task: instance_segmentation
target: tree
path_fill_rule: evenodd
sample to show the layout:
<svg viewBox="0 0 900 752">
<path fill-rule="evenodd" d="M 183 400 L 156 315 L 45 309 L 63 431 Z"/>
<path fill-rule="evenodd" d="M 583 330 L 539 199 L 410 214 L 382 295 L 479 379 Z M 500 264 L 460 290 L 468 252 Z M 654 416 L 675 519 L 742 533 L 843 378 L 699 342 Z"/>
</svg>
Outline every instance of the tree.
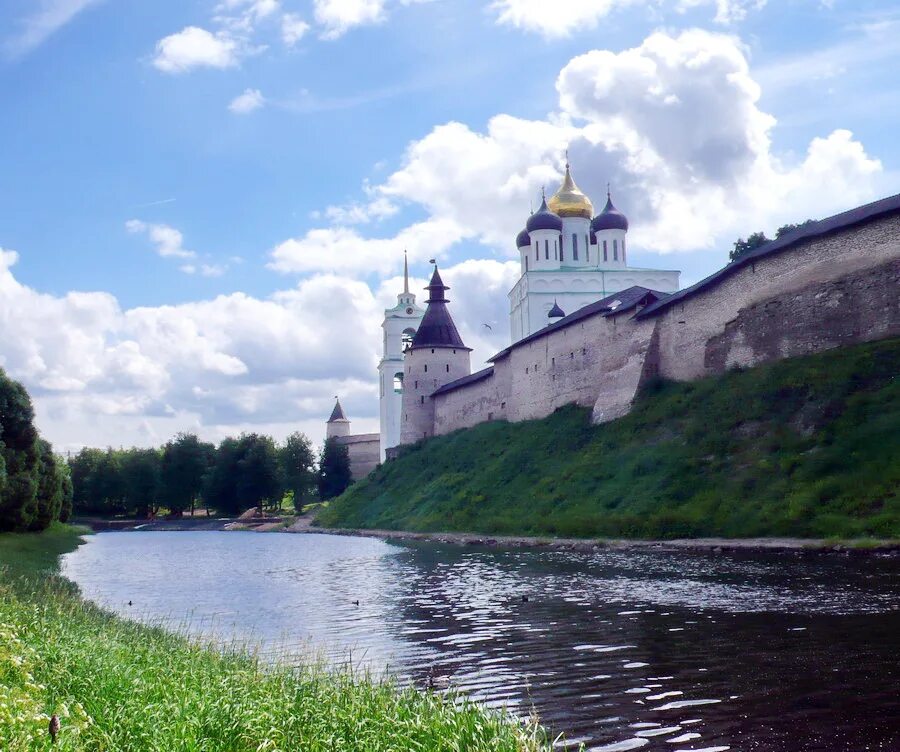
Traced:
<svg viewBox="0 0 900 752">
<path fill-rule="evenodd" d="M 100 456 L 91 481 L 90 487 L 96 498 L 103 514 L 114 516 L 127 515 L 126 492 L 123 471 L 123 453 L 108 447 Z"/>
<path fill-rule="evenodd" d="M 0 531 L 18 531 L 30 529 L 38 513 L 37 497 L 40 450 L 38 443 L 38 433 L 33 423 L 34 413 L 29 395 L 21 384 L 8 378 L 0 369 L 0 438 L 5 480 L 0 488 Z"/>
<path fill-rule="evenodd" d="M 270 506 L 281 499 L 283 493 L 281 484 L 277 451 L 272 437 L 255 434 L 244 434 L 239 441 L 239 449 L 241 456 L 238 462 L 238 484 L 237 489 L 240 506 L 246 508 L 258 507 L 265 508 L 267 501 Z"/>
<path fill-rule="evenodd" d="M 740 238 L 735 242 L 732 250 L 729 254 L 730 261 L 733 262 L 771 241 L 763 231 L 752 233 L 746 240 Z M 786 224 L 778 228 L 776 232 L 776 239 L 780 238 L 788 233 L 815 223 L 816 220 L 808 219 L 800 224 Z"/>
<path fill-rule="evenodd" d="M 349 452 L 347 446 L 332 437 L 325 441 L 321 455 L 319 470 L 319 491 L 320 499 L 324 501 L 340 495 L 351 483 Z"/>
<path fill-rule="evenodd" d="M 51 444 L 45 440 L 38 439 L 39 457 L 36 499 L 37 504 L 36 513 L 29 526 L 30 530 L 36 531 L 45 529 L 53 522 L 60 518 L 63 500 L 63 475 L 60 471 Z"/>
<path fill-rule="evenodd" d="M 746 239 L 740 238 L 735 242 L 732 250 L 729 254 L 730 261 L 733 262 L 744 256 L 754 250 L 771 241 L 763 232 L 755 232 Z"/>
<path fill-rule="evenodd" d="M 157 511 L 162 486 L 161 479 L 161 455 L 159 451 L 154 449 L 142 449 L 134 448 L 124 453 L 122 465 L 122 471 L 129 512 L 140 518 L 145 518 Z"/>
<path fill-rule="evenodd" d="M 212 444 L 201 442 L 195 434 L 180 433 L 163 447 L 161 472 L 162 496 L 165 503 L 173 513 L 180 514 L 189 507 L 193 515 L 196 502 L 203 492 L 205 478 L 213 461 L 215 450 Z"/>
<path fill-rule="evenodd" d="M 304 505 L 312 501 L 317 491 L 317 482 L 316 459 L 311 442 L 304 434 L 297 432 L 288 437 L 278 453 L 282 485 L 285 491 L 292 492 L 295 510 L 300 513 Z"/>
<path fill-rule="evenodd" d="M 216 451 L 214 464 L 208 475 L 204 493 L 208 503 L 224 514 L 235 515 L 253 507 L 262 507 L 281 498 L 282 487 L 279 478 L 278 458 L 274 442 L 270 437 L 253 434 L 244 434 L 239 439 L 229 438 L 223 440 Z"/>
<path fill-rule="evenodd" d="M 68 460 L 72 489 L 72 506 L 76 512 L 91 514 L 102 514 L 106 511 L 102 500 L 98 493 L 99 485 L 99 467 L 104 454 L 100 449 L 82 448 L 76 455 Z"/>
</svg>

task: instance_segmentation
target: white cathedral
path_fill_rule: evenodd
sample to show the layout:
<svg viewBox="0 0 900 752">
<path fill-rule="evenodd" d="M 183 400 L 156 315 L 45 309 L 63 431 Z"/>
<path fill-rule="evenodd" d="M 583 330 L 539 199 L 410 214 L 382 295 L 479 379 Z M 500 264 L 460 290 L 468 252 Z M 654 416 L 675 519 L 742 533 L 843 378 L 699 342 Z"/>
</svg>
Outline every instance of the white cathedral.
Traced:
<svg viewBox="0 0 900 752">
<path fill-rule="evenodd" d="M 667 293 L 678 291 L 680 271 L 629 267 L 627 237 L 629 226 L 626 216 L 613 205 L 609 191 L 604 209 L 595 216 L 592 202 L 575 184 L 567 162 L 563 181 L 558 191 L 549 199 L 542 197 L 540 208 L 529 216 L 525 226 L 515 240 L 521 263 L 521 276 L 509 293 L 511 345 L 589 304 L 636 286 Z M 328 436 L 338 436 L 349 445 L 352 465 L 355 451 L 360 453 L 359 472 L 354 471 L 354 478 L 370 468 L 376 437 L 380 459 L 384 461 L 387 451 L 401 443 L 401 420 L 404 386 L 404 361 L 426 312 L 416 304 L 416 296 L 409 291 L 408 266 L 404 259 L 404 288 L 395 307 L 386 310 L 383 325 L 383 355 L 379 365 L 380 433 L 376 435 L 349 436 L 349 423 L 337 405 L 328 426 Z M 333 420 L 339 411 L 340 421 Z"/>
</svg>

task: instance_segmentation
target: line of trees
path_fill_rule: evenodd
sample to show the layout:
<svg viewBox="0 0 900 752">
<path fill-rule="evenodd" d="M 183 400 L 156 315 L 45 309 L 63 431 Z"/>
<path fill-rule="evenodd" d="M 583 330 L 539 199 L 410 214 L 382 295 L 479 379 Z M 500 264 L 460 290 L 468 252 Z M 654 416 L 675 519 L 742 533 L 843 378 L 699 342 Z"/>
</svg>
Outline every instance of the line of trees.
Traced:
<svg viewBox="0 0 900 752">
<path fill-rule="evenodd" d="M 41 438 L 34 424 L 34 412 L 30 397 L 23 386 L 10 378 L 0 368 L 0 532 L 40 531 L 56 520 L 66 521 L 72 513 L 72 485 L 67 464 L 62 458 L 56 456 L 50 443 Z"/>
<path fill-rule="evenodd" d="M 760 231 L 750 234 L 747 239 L 741 238 L 735 241 L 733 248 L 729 253 L 729 260 L 733 262 L 750 252 L 772 241 L 764 232 Z M 815 220 L 810 219 L 798 224 L 787 224 L 782 226 L 777 229 L 775 239 L 778 239 L 790 232 L 815 223 Z"/>
<path fill-rule="evenodd" d="M 179 434 L 159 449 L 83 449 L 69 460 L 74 491 L 74 509 L 77 514 L 144 517 L 158 514 L 162 510 L 177 516 L 200 507 L 225 515 L 237 515 L 251 508 L 280 509 L 285 498 L 289 498 L 297 512 L 311 502 L 329 499 L 343 492 L 351 482 L 347 447 L 328 440 L 317 458 L 309 438 L 298 431 L 278 445 L 270 436 L 251 433 L 223 440 L 217 447 L 190 433 Z"/>
</svg>

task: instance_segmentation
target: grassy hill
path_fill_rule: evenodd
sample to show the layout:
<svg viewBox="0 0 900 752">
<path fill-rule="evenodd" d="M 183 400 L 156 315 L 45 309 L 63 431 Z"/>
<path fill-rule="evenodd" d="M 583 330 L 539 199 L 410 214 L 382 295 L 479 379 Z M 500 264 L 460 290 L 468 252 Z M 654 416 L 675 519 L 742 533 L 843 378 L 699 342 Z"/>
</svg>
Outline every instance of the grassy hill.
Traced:
<svg viewBox="0 0 900 752">
<path fill-rule="evenodd" d="M 664 538 L 694 536 L 900 537 L 900 340 L 895 339 L 788 360 L 690 383 L 657 382 L 647 386 L 628 417 L 600 426 L 591 426 L 588 410 L 568 406 L 545 419 L 519 423 L 493 422 L 415 444 L 352 487 L 318 516 L 324 526 L 579 537 L 633 537 Z"/>
</svg>

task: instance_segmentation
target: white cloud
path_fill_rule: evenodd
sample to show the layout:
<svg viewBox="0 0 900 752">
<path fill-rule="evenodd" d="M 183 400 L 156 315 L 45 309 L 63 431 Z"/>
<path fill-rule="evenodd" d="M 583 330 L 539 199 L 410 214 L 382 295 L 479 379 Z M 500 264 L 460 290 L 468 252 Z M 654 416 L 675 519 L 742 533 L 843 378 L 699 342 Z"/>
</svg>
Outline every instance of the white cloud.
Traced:
<svg viewBox="0 0 900 752">
<path fill-rule="evenodd" d="M 333 223 L 343 225 L 365 224 L 374 221 L 379 221 L 395 215 L 400 209 L 385 196 L 379 196 L 366 203 L 352 203 L 341 206 L 336 205 L 327 207 L 324 212 L 324 216 Z"/>
<path fill-rule="evenodd" d="M 146 234 L 155 247 L 155 251 L 162 257 L 194 258 L 197 253 L 183 248 L 183 234 L 176 229 L 164 224 L 149 224 L 133 218 L 126 223 L 126 229 L 132 234 Z"/>
<path fill-rule="evenodd" d="M 228 269 L 228 265 L 206 264 L 192 264 L 180 265 L 179 270 L 187 274 L 198 274 L 205 277 L 219 277 L 225 274 Z"/>
<path fill-rule="evenodd" d="M 299 40 L 303 38 L 310 28 L 309 24 L 296 14 L 292 13 L 286 13 L 282 16 L 281 25 L 281 32 L 282 40 L 287 46 L 291 47 L 295 45 Z"/>
<path fill-rule="evenodd" d="M 2 47 L 9 57 L 21 57 L 39 46 L 52 35 L 71 21 L 80 13 L 91 6 L 99 4 L 103 0 L 39 0 L 34 3 L 37 7 L 31 14 L 22 19 L 19 32 L 4 42 Z"/>
<path fill-rule="evenodd" d="M 370 203 L 381 195 L 394 206 L 414 205 L 429 216 L 385 239 L 369 239 L 349 227 L 353 212 L 325 212 L 337 226 L 314 229 L 275 248 L 271 266 L 286 273 L 333 268 L 352 275 L 397 268 L 398 250 L 408 246 L 415 259 L 446 253 L 456 241 L 478 241 L 515 256 L 513 241 L 544 184 L 552 193 L 561 177 L 564 149 L 569 148 L 576 182 L 601 208 L 607 182 L 612 182 L 615 203 L 631 218 L 631 247 L 661 253 L 718 247 L 722 254 L 735 238 L 761 228 L 771 231 L 784 222 L 818 218 L 874 198 L 883 168 L 846 129 L 813 139 L 805 157 L 781 156 L 772 149 L 771 135 L 776 119 L 759 108 L 760 88 L 752 76 L 742 43 L 733 36 L 690 29 L 677 35 L 654 33 L 638 46 L 618 52 L 595 50 L 571 59 L 557 77 L 559 109 L 544 120 L 528 120 L 500 114 L 490 119 L 484 132 L 453 122 L 441 125 L 408 147 L 401 167 L 376 186 L 364 186 Z"/>
<path fill-rule="evenodd" d="M 238 64 L 239 54 L 238 42 L 226 32 L 213 33 L 195 26 L 189 26 L 180 31 L 164 38 L 156 44 L 156 55 L 153 61 L 154 66 L 163 72 L 176 74 L 185 72 L 197 67 L 209 67 L 221 69 L 232 67 Z"/>
<path fill-rule="evenodd" d="M 352 28 L 358 26 L 379 23 L 385 19 L 385 0 L 314 0 L 314 16 L 317 23 L 323 27 L 322 36 L 327 39 L 333 39 L 342 35 Z"/>
<path fill-rule="evenodd" d="M 594 29 L 603 18 L 618 10 L 630 7 L 646 8 L 651 14 L 667 7 L 680 13 L 702 6 L 713 6 L 715 10 L 714 22 L 722 24 L 730 24 L 743 20 L 749 11 L 760 9 L 766 5 L 767 0 L 568 0 L 562 9 L 555 4 L 546 0 L 493 0 L 488 7 L 496 13 L 498 23 L 537 33 L 549 38 L 564 37 L 576 32 Z"/>
<path fill-rule="evenodd" d="M 244 92 L 233 99 L 228 106 L 229 111 L 236 114 L 247 114 L 261 108 L 266 104 L 266 100 L 259 89 L 246 88 Z"/>
</svg>

